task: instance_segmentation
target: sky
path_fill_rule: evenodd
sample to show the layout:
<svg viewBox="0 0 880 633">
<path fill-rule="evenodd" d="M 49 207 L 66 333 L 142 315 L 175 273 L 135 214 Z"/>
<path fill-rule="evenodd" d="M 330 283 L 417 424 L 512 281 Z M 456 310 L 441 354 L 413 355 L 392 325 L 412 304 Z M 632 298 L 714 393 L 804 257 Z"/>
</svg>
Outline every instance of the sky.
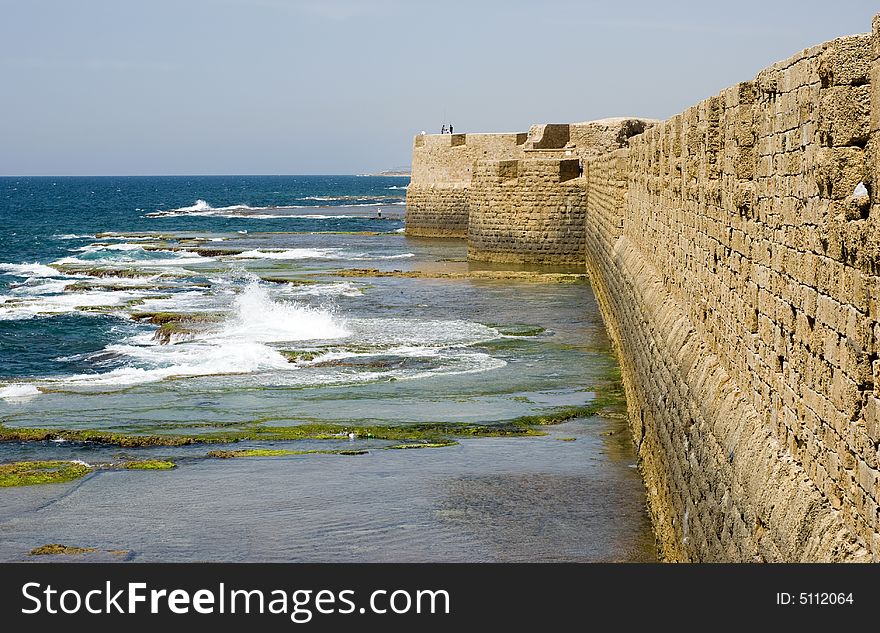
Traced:
<svg viewBox="0 0 880 633">
<path fill-rule="evenodd" d="M 728 1 L 575 1 L 251 0 L 0 0 L 0 175 L 321 174 L 363 173 L 409 165 L 413 134 L 439 131 L 444 122 L 452 122 L 456 132 L 526 131 L 532 123 L 581 121 L 625 114 L 664 119 L 737 82 L 753 78 L 759 70 L 802 49 L 839 36 L 870 31 L 872 14 L 880 12 L 877 0 Z"/>
</svg>

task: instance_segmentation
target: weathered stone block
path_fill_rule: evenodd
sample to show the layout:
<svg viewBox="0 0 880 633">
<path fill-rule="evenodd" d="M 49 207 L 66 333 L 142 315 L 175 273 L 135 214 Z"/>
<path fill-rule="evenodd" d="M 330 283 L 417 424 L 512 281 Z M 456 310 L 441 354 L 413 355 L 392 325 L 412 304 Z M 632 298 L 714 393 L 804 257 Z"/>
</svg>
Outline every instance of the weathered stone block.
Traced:
<svg viewBox="0 0 880 633">
<path fill-rule="evenodd" d="M 850 197 L 860 182 L 864 181 L 865 173 L 864 151 L 857 147 L 836 147 L 832 148 L 822 148 L 817 153 L 814 177 L 819 188 L 820 195 L 826 198 L 840 200 Z"/>
<path fill-rule="evenodd" d="M 869 86 L 835 86 L 821 91 L 818 130 L 822 144 L 829 147 L 834 146 L 864 145 L 868 140 L 871 103 Z"/>
<path fill-rule="evenodd" d="M 857 35 L 849 37 L 840 38 L 827 45 L 819 58 L 818 74 L 823 86 L 861 85 L 867 83 L 871 60 L 871 38 L 867 35 Z"/>
</svg>

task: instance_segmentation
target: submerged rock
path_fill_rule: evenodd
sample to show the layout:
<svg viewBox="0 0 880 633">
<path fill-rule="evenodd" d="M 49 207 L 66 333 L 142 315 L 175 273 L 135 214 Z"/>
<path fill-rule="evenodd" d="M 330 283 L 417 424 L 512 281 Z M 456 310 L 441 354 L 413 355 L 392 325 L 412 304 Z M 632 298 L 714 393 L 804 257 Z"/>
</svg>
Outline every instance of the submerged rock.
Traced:
<svg viewBox="0 0 880 633">
<path fill-rule="evenodd" d="M 92 547 L 83 547 L 71 546 L 60 544 L 47 544 L 34 548 L 28 554 L 32 556 L 49 555 L 77 555 L 95 552 L 98 550 Z"/>
<path fill-rule="evenodd" d="M 529 281 L 545 283 L 577 283 L 586 281 L 589 276 L 585 273 L 547 273 L 524 271 L 493 271 L 487 270 L 460 272 L 405 271 L 400 270 L 384 271 L 374 268 L 370 269 L 353 268 L 337 270 L 333 274 L 337 277 L 387 277 L 410 278 L 445 279 L 515 280 Z"/>
<path fill-rule="evenodd" d="M 10 487 L 57 483 L 63 483 L 75 480 L 93 471 L 94 467 L 80 461 L 25 461 L 6 464 L 0 464 L 0 487 Z"/>
</svg>

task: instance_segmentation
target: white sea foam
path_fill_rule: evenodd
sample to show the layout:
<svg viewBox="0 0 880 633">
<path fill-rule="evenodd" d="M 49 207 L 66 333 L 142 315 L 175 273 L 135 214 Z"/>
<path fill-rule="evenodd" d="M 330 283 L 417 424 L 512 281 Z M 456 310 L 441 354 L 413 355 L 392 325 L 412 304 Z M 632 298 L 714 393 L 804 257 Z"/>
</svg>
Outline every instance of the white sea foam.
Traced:
<svg viewBox="0 0 880 633">
<path fill-rule="evenodd" d="M 109 354 L 126 365 L 101 373 L 78 374 L 62 378 L 46 378 L 40 384 L 76 390 L 123 388 L 175 378 L 213 376 L 212 381 L 235 380 L 235 384 L 272 385 L 324 385 L 360 383 L 393 378 L 405 379 L 486 371 L 504 366 L 505 362 L 468 346 L 498 337 L 496 329 L 465 321 L 402 319 L 341 319 L 333 310 L 312 307 L 278 297 L 315 296 L 356 296 L 361 290 L 349 281 L 298 287 L 263 285 L 253 280 L 241 292 L 234 276 L 227 284 L 212 284 L 212 288 L 175 293 L 166 299 L 147 300 L 138 310 L 200 311 L 227 312 L 225 319 L 165 346 L 156 341 L 149 331 L 106 346 L 99 354 Z M 421 359 L 427 361 L 371 370 L 368 363 L 361 367 L 320 367 L 315 362 L 291 363 L 277 350 L 293 343 L 315 346 L 331 344 L 335 347 L 316 360 L 377 355 Z M 0 309 L 40 311 L 72 309 L 76 306 L 118 304 L 132 297 L 135 291 L 88 292 L 36 298 L 25 307 L 21 302 L 8 306 L 0 303 Z M 33 384 L 26 389 L 9 389 L 0 393 L 12 396 L 40 393 Z"/>
<path fill-rule="evenodd" d="M 126 243 L 114 244 L 92 244 L 73 249 L 73 251 L 92 253 L 104 250 L 111 251 L 143 251 L 143 247 L 138 244 Z"/>
<path fill-rule="evenodd" d="M 353 297 L 360 296 L 364 293 L 355 284 L 348 282 L 336 282 L 338 283 L 308 285 L 295 287 L 289 294 L 300 296 L 340 296 Z"/>
<path fill-rule="evenodd" d="M 252 206 L 245 204 L 237 204 L 215 208 L 205 200 L 199 199 L 194 205 L 166 210 L 160 209 L 144 215 L 149 218 L 188 216 L 213 216 L 227 218 L 260 219 L 278 219 L 282 218 L 295 219 L 360 219 L 366 216 L 343 214 L 332 215 L 300 212 L 294 213 L 284 213 L 284 211 L 315 208 L 315 205 L 298 205 Z M 329 202 L 347 202 L 340 207 L 368 207 L 401 205 L 406 203 L 395 197 L 388 197 L 386 202 L 382 196 L 307 196 L 299 200 L 306 201 Z M 332 209 L 335 205 L 320 208 Z"/>
<path fill-rule="evenodd" d="M 248 259 L 275 259 L 288 260 L 311 259 L 338 259 L 337 253 L 337 249 L 327 249 L 297 248 L 280 251 L 260 250 L 250 250 L 234 255 L 235 258 Z"/>
<path fill-rule="evenodd" d="M 273 209 L 286 209 L 303 208 L 300 206 L 252 206 L 245 204 L 237 204 L 219 207 L 214 207 L 205 200 L 199 199 L 192 205 L 168 210 L 158 210 L 146 214 L 146 217 L 171 217 L 184 215 L 209 216 L 217 215 L 223 217 L 253 217 L 247 212 L 256 211 L 263 211 Z M 226 216 L 232 212 L 239 212 L 233 216 Z"/>
<path fill-rule="evenodd" d="M 352 341 L 358 344 L 387 345 L 404 346 L 423 348 L 440 348 L 478 344 L 496 339 L 499 335 L 497 330 L 478 323 L 461 320 L 427 320 L 392 318 L 379 320 L 373 319 L 350 319 L 348 323 Z"/>
<path fill-rule="evenodd" d="M 223 295 L 232 295 L 232 290 L 222 291 L 220 295 L 207 289 L 197 289 L 183 292 L 176 292 L 166 297 L 153 299 L 146 299 L 137 307 L 137 311 L 150 312 L 179 312 L 183 313 L 194 312 L 223 312 L 229 309 L 230 299 L 224 300 Z"/>
<path fill-rule="evenodd" d="M 406 190 L 408 186 L 404 185 L 402 186 L 392 186 L 386 187 L 386 189 L 391 190 Z"/>
<path fill-rule="evenodd" d="M 131 365 L 103 373 L 74 375 L 57 381 L 75 387 L 90 386 L 127 386 L 177 377 L 231 374 L 246 374 L 271 370 L 290 370 L 292 366 L 270 343 L 335 339 L 346 337 L 349 333 L 344 324 L 332 312 L 292 303 L 273 301 L 264 288 L 252 282 L 234 299 L 233 310 L 225 321 L 196 335 L 193 340 L 167 345 L 159 345 L 148 335 L 138 335 L 125 342 L 106 346 L 105 351 L 127 359 Z"/>
<path fill-rule="evenodd" d="M 0 297 L 0 320 L 12 320 L 27 319 L 42 315 L 61 314 L 77 311 L 81 308 L 98 307 L 112 307 L 119 306 L 131 300 L 144 295 L 148 291 L 94 291 L 78 293 L 67 293 L 48 295 L 38 295 L 30 297 L 11 297 L 7 295 Z"/>
<path fill-rule="evenodd" d="M 214 257 L 205 257 L 193 252 L 164 250 L 146 251 L 141 246 L 134 244 L 119 244 L 117 245 L 94 245 L 77 249 L 83 251 L 83 255 L 66 257 L 52 262 L 53 265 L 80 265 L 113 264 L 134 265 L 145 268 L 186 265 L 196 263 L 205 263 L 215 261 Z"/>
<path fill-rule="evenodd" d="M 292 219 L 314 219 L 318 220 L 335 219 L 357 219 L 362 218 L 365 216 L 349 215 L 338 215 L 316 214 L 248 214 L 245 216 L 233 216 L 236 217 L 244 217 L 252 219 L 277 219 L 281 218 Z M 373 205 L 364 205 L 368 207 Z"/>
<path fill-rule="evenodd" d="M 59 271 L 49 266 L 38 263 L 26 263 L 20 264 L 0 263 L 0 272 L 9 275 L 23 277 L 55 277 L 60 275 Z"/>
<path fill-rule="evenodd" d="M 296 303 L 276 302 L 270 298 L 266 289 L 255 283 L 250 283 L 243 292 L 236 296 L 234 304 L 234 317 L 227 321 L 218 336 L 220 340 L 236 339 L 266 342 L 279 342 L 341 338 L 350 335 L 347 327 L 330 311 L 301 305 Z"/>
<path fill-rule="evenodd" d="M 255 249 L 243 252 L 232 257 L 246 259 L 271 259 L 288 260 L 317 259 L 347 261 L 380 260 L 387 260 L 404 259 L 414 257 L 415 253 L 406 253 L 391 255 L 374 255 L 367 253 L 348 253 L 339 249 L 321 249 L 300 248 L 279 251 Z"/>
<path fill-rule="evenodd" d="M 31 277 L 21 283 L 11 286 L 10 290 L 16 297 L 52 294 L 63 292 L 67 286 L 75 283 L 75 280 L 69 279 L 62 280 L 45 277 Z"/>
<path fill-rule="evenodd" d="M 35 397 L 42 392 L 35 386 L 30 384 L 11 384 L 0 388 L 0 399 L 9 401 L 22 400 L 28 400 Z"/>
<path fill-rule="evenodd" d="M 128 386 L 159 381 L 170 378 L 213 375 L 249 373 L 266 370 L 287 368 L 288 362 L 278 351 L 266 345 L 250 342 L 240 341 L 233 344 L 222 345 L 200 342 L 172 345 L 110 345 L 105 350 L 124 355 L 141 366 L 129 366 L 98 374 L 83 374 L 67 377 L 60 381 L 73 386 Z"/>
<path fill-rule="evenodd" d="M 97 237 L 93 234 L 56 234 L 51 237 L 58 240 L 65 240 L 88 239 L 94 239 Z"/>
</svg>

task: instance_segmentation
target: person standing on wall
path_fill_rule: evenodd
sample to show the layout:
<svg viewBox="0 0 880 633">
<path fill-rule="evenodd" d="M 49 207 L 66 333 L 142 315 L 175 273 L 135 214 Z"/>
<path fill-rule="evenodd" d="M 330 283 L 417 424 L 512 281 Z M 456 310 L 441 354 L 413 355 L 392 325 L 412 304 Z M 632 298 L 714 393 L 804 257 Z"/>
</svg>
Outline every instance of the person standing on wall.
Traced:
<svg viewBox="0 0 880 633">
<path fill-rule="evenodd" d="M 446 126 L 444 123 L 441 128 L 441 134 L 445 134 L 447 130 Z"/>
<path fill-rule="evenodd" d="M 449 133 L 452 134 L 453 132 L 453 127 L 451 123 L 450 122 L 449 129 Z"/>
</svg>

